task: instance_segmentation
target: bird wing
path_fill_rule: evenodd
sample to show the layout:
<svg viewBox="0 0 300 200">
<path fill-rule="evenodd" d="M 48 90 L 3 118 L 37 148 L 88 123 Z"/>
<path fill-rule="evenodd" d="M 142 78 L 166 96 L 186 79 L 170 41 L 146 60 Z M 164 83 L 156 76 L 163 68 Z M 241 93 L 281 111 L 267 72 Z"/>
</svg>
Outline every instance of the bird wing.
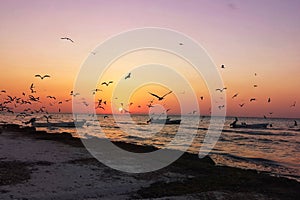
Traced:
<svg viewBox="0 0 300 200">
<path fill-rule="evenodd" d="M 50 76 L 50 75 L 44 75 L 43 78 L 51 77 Z"/>
<path fill-rule="evenodd" d="M 169 94 L 173 92 L 171 91 L 169 91 L 169 92 L 162 96 L 163 97 L 167 96 Z"/>
<path fill-rule="evenodd" d="M 160 98 L 162 98 L 157 95 L 153 93 L 150 92 L 148 93 L 155 97 L 159 99 Z"/>
<path fill-rule="evenodd" d="M 67 40 L 68 40 L 74 43 L 74 42 L 71 38 L 67 38 Z"/>
<path fill-rule="evenodd" d="M 42 78 L 42 76 L 38 74 L 36 75 L 35 76 L 35 77 L 39 77 Z"/>
</svg>

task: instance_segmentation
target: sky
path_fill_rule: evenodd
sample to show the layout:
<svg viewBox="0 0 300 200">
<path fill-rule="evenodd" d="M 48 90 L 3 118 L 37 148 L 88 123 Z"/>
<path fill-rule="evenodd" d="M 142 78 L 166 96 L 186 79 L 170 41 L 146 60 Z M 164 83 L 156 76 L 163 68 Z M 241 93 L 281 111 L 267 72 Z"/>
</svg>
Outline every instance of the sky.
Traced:
<svg viewBox="0 0 300 200">
<path fill-rule="evenodd" d="M 249 1 L 227 0 L 191 0 L 187 1 L 179 0 L 126 0 L 122 1 L 80 0 L 49 1 L 43 0 L 2 0 L 0 4 L 0 90 L 5 90 L 11 95 L 20 96 L 24 90 L 28 96 L 30 84 L 34 83 L 39 96 L 48 103 L 47 95 L 55 96 L 62 101 L 71 98 L 70 93 L 73 88 L 76 77 L 83 63 L 98 45 L 115 35 L 135 28 L 152 27 L 168 28 L 183 33 L 192 38 L 204 48 L 215 64 L 221 76 L 226 87 L 227 103 L 225 108 L 228 116 L 259 116 L 300 118 L 300 94 L 299 90 L 300 82 L 300 24 L 300 1 L 296 0 L 283 1 L 279 0 L 255 0 Z M 153 99 L 149 91 L 162 95 L 168 92 L 170 88 L 161 86 L 147 85 L 136 90 L 129 99 L 134 103 L 131 108 L 122 100 L 113 99 L 111 94 L 116 84 L 104 88 L 100 85 L 101 81 L 123 79 L 133 66 L 151 62 L 163 62 L 182 69 L 189 68 L 189 64 L 163 52 L 145 51 L 124 56 L 99 80 L 99 84 L 104 91 L 96 95 L 95 102 L 100 98 L 106 99 L 108 104 L 115 105 L 116 109 L 124 108 L 136 113 L 148 113 L 146 104 Z M 196 97 L 204 96 L 204 100 L 199 100 L 199 105 L 204 114 L 209 114 L 209 108 L 218 102 L 211 102 L 204 80 L 200 78 L 199 82 L 191 81 Z M 181 87 L 179 81 L 177 94 L 173 92 L 162 102 L 154 101 L 170 109 L 171 115 L 180 112 L 177 99 L 181 94 L 186 99 L 190 98 Z M 71 103 L 64 103 L 59 107 L 64 112 L 71 112 Z M 52 78 L 41 80 L 35 78 L 34 74 L 49 74 Z M 57 112 L 57 106 L 47 106 L 50 112 Z M 59 39 L 63 37 L 71 37 L 75 43 Z M 0 101 L 6 100 L 7 94 L 1 93 Z M 120 75 L 118 67 L 123 65 L 124 73 Z M 138 76 L 142 78 L 147 78 L 147 72 Z M 107 106 L 106 110 L 100 111 L 109 113 L 111 109 Z M 250 102 L 249 98 L 257 98 L 256 102 Z M 133 72 L 130 81 L 135 81 L 135 76 Z M 239 93 L 235 99 L 231 98 L 235 93 Z M 162 76 L 169 73 L 162 70 Z M 225 69 L 220 68 L 221 64 L 225 64 Z M 79 95 L 78 102 L 84 101 Z M 295 101 L 297 106 L 290 107 Z M 271 102 L 267 102 L 267 98 L 271 98 Z M 190 113 L 195 108 L 190 107 Z M 243 107 L 238 106 L 244 103 Z M 258 87 L 254 88 L 255 83 Z"/>
</svg>

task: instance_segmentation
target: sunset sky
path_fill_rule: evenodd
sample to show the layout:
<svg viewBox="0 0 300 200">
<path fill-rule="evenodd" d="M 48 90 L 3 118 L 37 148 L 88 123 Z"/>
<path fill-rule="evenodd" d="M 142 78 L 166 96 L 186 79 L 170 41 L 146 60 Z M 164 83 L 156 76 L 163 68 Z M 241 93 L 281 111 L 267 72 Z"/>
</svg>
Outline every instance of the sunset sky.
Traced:
<svg viewBox="0 0 300 200">
<path fill-rule="evenodd" d="M 2 0 L 0 4 L 0 90 L 6 90 L 9 95 L 20 96 L 24 90 L 28 96 L 31 83 L 35 84 L 38 96 L 45 100 L 46 95 L 54 95 L 60 100 L 70 99 L 70 92 L 81 66 L 85 60 L 98 45 L 112 36 L 131 29 L 146 27 L 158 27 L 171 29 L 181 32 L 197 41 L 207 52 L 218 69 L 227 88 L 227 116 L 239 116 L 300 117 L 300 94 L 299 90 L 300 82 L 300 0 L 253 0 L 249 1 L 227 0 L 191 0 L 187 1 L 179 0 L 128 0 L 122 1 L 110 0 L 66 0 L 62 1 L 54 0 L 50 1 L 42 0 Z M 103 81 L 123 79 L 132 67 L 152 61 L 159 62 L 164 59 L 165 63 L 181 68 L 189 67 L 187 63 L 163 52 L 144 51 L 131 54 L 114 63 L 115 68 L 110 70 L 99 82 Z M 161 86 L 153 86 L 152 88 L 148 85 L 137 90 L 130 99 L 135 103 L 132 108 L 124 106 L 132 112 L 141 113 L 147 112 L 146 105 L 152 98 L 148 91 L 164 94 L 170 90 Z M 200 79 L 198 83 L 191 79 L 192 85 L 199 100 L 200 107 L 204 114 L 208 114 L 211 102 L 204 81 Z M 179 83 L 177 94 L 170 94 L 163 104 L 170 108 L 172 115 L 179 112 L 176 95 L 188 95 Z M 109 104 L 116 104 L 116 109 L 120 108 L 121 100 L 114 102 L 109 93 L 113 92 L 114 84 L 109 88 L 98 87 L 107 90 L 95 97 L 106 99 Z M 62 112 L 71 112 L 71 103 L 65 103 L 61 107 Z M 35 78 L 35 74 L 49 74 L 52 78 L 41 80 Z M 128 66 L 126 73 L 118 74 L 117 66 Z M 75 43 L 59 39 L 63 37 L 71 37 Z M 6 98 L 7 94 L 1 93 L 0 101 Z M 130 81 L 134 81 L 137 76 L 133 72 Z M 249 102 L 249 98 L 257 98 L 256 102 Z M 48 109 L 53 112 L 57 112 L 57 107 Z M 236 93 L 240 93 L 235 99 L 230 98 Z M 138 77 L 142 79 L 148 74 L 143 74 Z M 221 64 L 225 64 L 225 69 L 221 69 Z M 162 71 L 161 75 L 167 76 L 166 72 Z M 295 101 L 297 106 L 290 107 Z M 200 101 L 200 96 L 204 96 L 204 100 Z M 239 107 L 241 103 L 245 103 L 244 107 Z M 270 96 L 271 102 L 266 102 Z M 136 106 L 141 105 L 142 109 Z M 255 83 L 258 87 L 254 88 Z"/>
</svg>

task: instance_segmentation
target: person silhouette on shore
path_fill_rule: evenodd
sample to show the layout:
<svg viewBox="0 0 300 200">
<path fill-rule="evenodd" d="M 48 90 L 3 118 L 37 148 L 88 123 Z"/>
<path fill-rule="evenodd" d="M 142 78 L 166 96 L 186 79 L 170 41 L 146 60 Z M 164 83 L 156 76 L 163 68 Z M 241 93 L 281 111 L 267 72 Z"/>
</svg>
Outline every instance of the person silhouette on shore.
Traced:
<svg viewBox="0 0 300 200">
<path fill-rule="evenodd" d="M 31 119 L 29 121 L 25 122 L 22 122 L 27 125 L 27 124 L 31 124 L 32 125 L 36 122 L 36 118 L 33 118 Z"/>
<path fill-rule="evenodd" d="M 235 119 L 230 125 L 230 127 L 234 127 L 238 121 L 238 118 L 236 116 Z"/>
<path fill-rule="evenodd" d="M 297 122 L 298 121 L 294 120 L 294 125 L 295 127 L 298 126 Z"/>
</svg>

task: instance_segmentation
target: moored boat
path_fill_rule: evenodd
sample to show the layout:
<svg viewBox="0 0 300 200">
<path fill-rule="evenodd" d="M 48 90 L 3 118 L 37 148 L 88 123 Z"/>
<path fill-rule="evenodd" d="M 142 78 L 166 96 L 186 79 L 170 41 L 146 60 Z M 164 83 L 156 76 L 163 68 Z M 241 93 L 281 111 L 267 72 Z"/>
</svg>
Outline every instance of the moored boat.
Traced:
<svg viewBox="0 0 300 200">
<path fill-rule="evenodd" d="M 161 119 L 160 118 L 156 119 L 150 118 L 152 119 L 148 120 L 148 123 L 159 124 L 179 124 L 182 122 L 180 121 L 182 120 L 178 119 L 173 120 L 169 118 Z"/>
<path fill-rule="evenodd" d="M 264 129 L 268 127 L 269 123 L 265 123 L 251 124 L 242 123 L 240 124 L 231 124 L 230 127 L 233 128 L 241 128 L 256 129 Z"/>
</svg>

